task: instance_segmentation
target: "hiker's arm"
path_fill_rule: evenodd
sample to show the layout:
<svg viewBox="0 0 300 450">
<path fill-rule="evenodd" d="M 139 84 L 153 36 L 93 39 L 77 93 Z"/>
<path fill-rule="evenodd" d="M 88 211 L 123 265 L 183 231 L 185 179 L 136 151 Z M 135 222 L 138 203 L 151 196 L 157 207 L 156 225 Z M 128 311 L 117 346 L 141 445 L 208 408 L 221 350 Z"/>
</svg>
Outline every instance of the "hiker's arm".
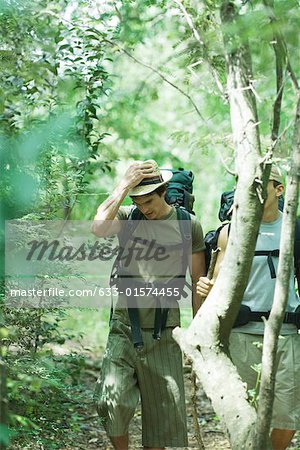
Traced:
<svg viewBox="0 0 300 450">
<path fill-rule="evenodd" d="M 192 282 L 192 299 L 193 317 L 195 316 L 203 301 L 203 300 L 197 292 L 196 290 L 197 286 L 197 282 L 200 277 L 204 276 L 206 272 L 205 261 L 205 255 L 204 251 L 200 251 L 202 252 L 193 253 L 191 260 L 191 266 L 190 270 Z"/>
<path fill-rule="evenodd" d="M 92 225 L 92 231 L 96 236 L 105 237 L 119 233 L 121 229 L 121 223 L 116 216 L 124 199 L 131 189 L 139 184 L 144 178 L 148 178 L 152 176 L 153 168 L 151 163 L 135 163 L 130 165 L 121 181 L 110 196 L 99 206 Z"/>
<path fill-rule="evenodd" d="M 224 256 L 227 244 L 228 236 L 228 226 L 224 226 L 221 230 L 218 240 L 218 246 L 219 252 L 218 250 L 217 258 L 212 278 L 211 280 L 206 277 L 200 277 L 200 278 L 197 284 L 197 290 L 196 288 L 197 293 L 201 298 L 201 305 L 205 299 L 208 295 L 212 288 L 219 273 Z"/>
</svg>

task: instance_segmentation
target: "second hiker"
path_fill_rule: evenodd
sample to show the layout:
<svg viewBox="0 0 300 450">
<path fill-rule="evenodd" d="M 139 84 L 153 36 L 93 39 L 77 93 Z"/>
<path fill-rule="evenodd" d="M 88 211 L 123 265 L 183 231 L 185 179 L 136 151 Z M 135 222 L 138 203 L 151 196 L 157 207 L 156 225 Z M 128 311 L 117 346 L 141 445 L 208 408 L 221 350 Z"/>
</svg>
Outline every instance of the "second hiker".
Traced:
<svg viewBox="0 0 300 450">
<path fill-rule="evenodd" d="M 283 182 L 281 175 L 276 167 L 272 167 L 267 189 L 267 198 L 264 204 L 264 210 L 256 245 L 255 253 L 247 287 L 244 293 L 242 304 L 238 318 L 230 336 L 230 351 L 231 357 L 241 377 L 247 384 L 247 389 L 254 389 L 257 384 L 257 373 L 253 367 L 261 363 L 264 328 L 263 317 L 268 318 L 272 306 L 275 288 L 279 252 L 282 221 L 282 214 L 278 207 L 278 201 L 284 190 Z M 300 430 L 300 372 L 299 368 L 300 354 L 300 336 L 297 331 L 300 325 L 299 312 L 300 306 L 299 299 L 295 291 L 294 274 L 291 274 L 289 286 L 288 299 L 284 321 L 281 328 L 276 358 L 276 374 L 271 438 L 274 450 L 286 450 L 296 430 Z M 220 233 L 218 243 L 220 250 L 214 272 L 212 282 L 206 277 L 201 277 L 198 283 L 197 290 L 204 299 L 208 295 L 218 274 L 224 255 L 227 243 L 228 233 L 228 226 L 224 226 Z M 296 273 L 299 279 L 299 248 L 296 244 L 294 254 Z"/>
</svg>

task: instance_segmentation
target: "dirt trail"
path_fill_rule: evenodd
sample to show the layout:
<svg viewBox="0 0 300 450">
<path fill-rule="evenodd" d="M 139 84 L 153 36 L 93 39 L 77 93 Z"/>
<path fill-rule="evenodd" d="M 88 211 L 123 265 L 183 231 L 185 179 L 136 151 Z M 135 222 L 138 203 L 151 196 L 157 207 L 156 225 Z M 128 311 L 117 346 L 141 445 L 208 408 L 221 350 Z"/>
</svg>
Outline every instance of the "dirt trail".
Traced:
<svg viewBox="0 0 300 450">
<path fill-rule="evenodd" d="M 223 432 L 219 421 L 216 417 L 211 405 L 199 383 L 197 383 L 197 409 L 202 436 L 206 450 L 226 450 L 230 448 L 226 435 Z M 99 425 L 97 415 L 93 406 L 89 400 L 79 413 L 83 415 L 83 421 L 76 445 L 71 449 L 73 450 L 114 450 L 104 432 Z M 191 400 L 192 394 L 192 390 L 191 372 L 190 367 L 185 367 L 185 376 L 186 399 L 189 437 L 189 446 L 184 450 L 196 449 L 198 448 L 193 420 L 193 406 Z M 141 411 L 138 407 L 130 429 L 130 438 L 131 450 L 142 449 L 141 438 Z M 85 381 L 85 387 L 88 391 L 90 401 L 97 373 L 94 369 L 86 371 L 84 379 Z M 60 450 L 71 450 L 68 445 Z"/>
<path fill-rule="evenodd" d="M 197 405 L 198 419 L 205 448 L 205 450 L 230 450 L 231 447 L 218 418 L 217 418 L 209 400 L 206 396 L 200 383 L 197 381 Z M 59 450 L 114 450 L 105 433 L 99 425 L 98 417 L 90 400 L 87 405 L 80 412 L 85 418 L 77 442 L 76 446 L 67 446 Z M 185 366 L 184 371 L 186 397 L 186 401 L 188 424 L 188 434 L 189 446 L 183 450 L 199 449 L 195 435 L 195 429 L 193 421 L 193 405 L 191 400 L 193 389 L 191 378 L 191 366 Z M 130 450 L 135 450 L 142 449 L 141 436 L 141 410 L 138 408 L 133 419 L 130 430 Z M 84 377 L 85 385 L 83 388 L 88 390 L 91 400 L 94 384 L 99 371 L 94 369 L 86 372 Z M 300 450 L 299 439 L 299 434 L 298 432 L 289 448 L 293 449 Z M 93 413 L 89 416 L 88 411 Z"/>
<path fill-rule="evenodd" d="M 97 355 L 91 351 L 87 351 L 81 346 L 73 345 L 72 351 L 85 357 L 84 364 L 80 373 L 78 381 L 73 392 L 74 408 L 69 411 L 62 411 L 62 417 L 64 414 L 65 425 L 63 430 L 49 432 L 49 428 L 27 440 L 26 445 L 13 442 L 9 450 L 108 450 L 114 450 L 100 425 L 93 401 L 93 394 L 96 380 L 100 373 L 102 352 Z M 219 420 L 216 416 L 199 382 L 197 382 L 196 398 L 198 419 L 205 450 L 229 450 L 230 446 Z M 191 400 L 193 392 L 193 385 L 191 379 L 191 367 L 187 365 L 184 369 L 189 445 L 185 450 L 198 449 L 193 418 L 193 405 Z M 138 407 L 130 428 L 130 450 L 137 450 L 142 448 L 141 437 L 141 411 Z M 299 439 L 299 432 L 289 448 L 300 450 Z M 74 411 L 77 417 L 74 423 Z M 64 388 L 69 389 L 68 384 Z"/>
</svg>

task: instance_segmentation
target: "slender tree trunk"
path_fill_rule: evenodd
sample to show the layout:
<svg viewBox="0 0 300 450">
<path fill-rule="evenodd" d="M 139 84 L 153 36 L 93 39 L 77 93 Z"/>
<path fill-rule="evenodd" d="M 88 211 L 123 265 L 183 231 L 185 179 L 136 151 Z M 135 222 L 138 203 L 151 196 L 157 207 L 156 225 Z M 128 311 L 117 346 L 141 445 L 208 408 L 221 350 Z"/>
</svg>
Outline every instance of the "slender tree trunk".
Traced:
<svg viewBox="0 0 300 450">
<path fill-rule="evenodd" d="M 252 84 L 251 62 L 247 45 L 238 35 L 232 26 L 238 19 L 236 8 L 232 2 L 224 1 L 221 8 L 221 18 L 224 29 L 224 40 L 228 70 L 228 90 L 232 128 L 236 153 L 236 165 L 238 178 L 231 229 L 226 253 L 222 267 L 213 289 L 185 334 L 177 329 L 174 334 L 184 351 L 192 358 L 195 370 L 207 395 L 211 398 L 214 409 L 226 424 L 232 448 L 238 450 L 254 448 L 252 435 L 257 413 L 248 403 L 246 389 L 228 355 L 228 340 L 231 329 L 238 312 L 241 300 L 247 284 L 255 248 L 263 207 L 263 199 L 270 168 L 265 169 L 261 156 L 255 96 Z M 265 449 L 270 448 L 270 441 Z"/>
<path fill-rule="evenodd" d="M 275 374 L 275 366 L 278 338 L 288 299 L 289 289 L 289 282 L 292 269 L 294 235 L 298 201 L 299 191 L 300 157 L 300 95 L 298 99 L 294 133 L 292 163 L 290 173 L 287 179 L 287 184 L 280 245 L 280 253 L 278 271 L 274 299 L 270 316 L 265 326 L 262 362 L 262 369 L 257 417 L 255 428 L 255 449 L 262 450 L 266 449 L 266 435 L 265 430 L 269 430 L 271 425 L 272 411 L 274 396 Z"/>
<path fill-rule="evenodd" d="M 192 359 L 195 371 L 201 382 L 207 395 L 211 398 L 214 409 L 224 422 L 227 428 L 232 449 L 240 450 L 244 449 L 267 450 L 272 448 L 269 436 L 273 391 L 274 365 L 272 359 L 276 353 L 276 334 L 267 334 L 263 360 L 264 374 L 263 388 L 260 392 L 260 403 L 259 418 L 248 402 L 246 389 L 228 355 L 228 340 L 245 289 L 247 285 L 263 210 L 263 202 L 266 196 L 266 188 L 271 166 L 269 161 L 261 155 L 255 92 L 252 75 L 250 54 L 243 30 L 239 33 L 239 16 L 235 1 L 224 0 L 221 6 L 221 17 L 228 74 L 227 81 L 231 120 L 235 150 L 236 172 L 238 176 L 231 227 L 227 248 L 219 275 L 212 290 L 187 331 L 176 329 L 174 335 L 182 348 Z M 281 290 L 287 289 L 286 282 L 291 255 L 287 253 L 281 263 L 282 267 L 277 290 L 274 309 L 269 321 L 270 330 L 280 326 L 284 309 L 284 302 Z M 295 162 L 291 174 L 290 190 L 294 192 L 287 196 L 295 203 L 299 170 L 299 153 L 294 153 Z M 273 138 L 278 135 L 279 123 L 279 111 L 282 80 L 279 79 L 277 89 L 278 98 L 274 110 Z M 294 150 L 299 147 L 299 107 L 296 121 Z M 290 208 L 284 223 L 293 222 L 293 213 Z M 284 239 L 282 253 L 286 253 L 287 243 Z M 269 343 L 272 345 L 271 357 L 267 355 Z"/>
<path fill-rule="evenodd" d="M 274 51 L 275 56 L 276 76 L 276 96 L 273 108 L 273 120 L 271 138 L 273 142 L 277 141 L 279 133 L 281 117 L 281 108 L 283 95 L 284 85 L 283 73 L 285 58 L 286 60 L 286 49 L 282 34 L 278 31 L 278 22 L 275 15 L 274 10 L 274 0 L 262 0 L 268 10 L 270 19 L 271 27 L 273 34 L 272 44 Z"/>
</svg>

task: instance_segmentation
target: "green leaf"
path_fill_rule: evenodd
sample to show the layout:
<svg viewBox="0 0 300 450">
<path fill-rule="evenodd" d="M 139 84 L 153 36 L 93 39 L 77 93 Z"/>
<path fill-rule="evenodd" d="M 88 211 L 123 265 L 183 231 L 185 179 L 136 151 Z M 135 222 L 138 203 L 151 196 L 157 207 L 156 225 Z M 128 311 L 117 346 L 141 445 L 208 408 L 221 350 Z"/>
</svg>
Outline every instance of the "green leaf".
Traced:
<svg viewBox="0 0 300 450">
<path fill-rule="evenodd" d="M 2 328 L 4 327 L 0 328 L 0 337 L 1 339 L 6 338 L 8 337 L 9 333 L 8 329 L 6 328 Z"/>
<path fill-rule="evenodd" d="M 64 44 L 60 46 L 59 45 L 58 49 L 61 50 L 65 49 L 70 48 L 70 44 Z"/>
</svg>

